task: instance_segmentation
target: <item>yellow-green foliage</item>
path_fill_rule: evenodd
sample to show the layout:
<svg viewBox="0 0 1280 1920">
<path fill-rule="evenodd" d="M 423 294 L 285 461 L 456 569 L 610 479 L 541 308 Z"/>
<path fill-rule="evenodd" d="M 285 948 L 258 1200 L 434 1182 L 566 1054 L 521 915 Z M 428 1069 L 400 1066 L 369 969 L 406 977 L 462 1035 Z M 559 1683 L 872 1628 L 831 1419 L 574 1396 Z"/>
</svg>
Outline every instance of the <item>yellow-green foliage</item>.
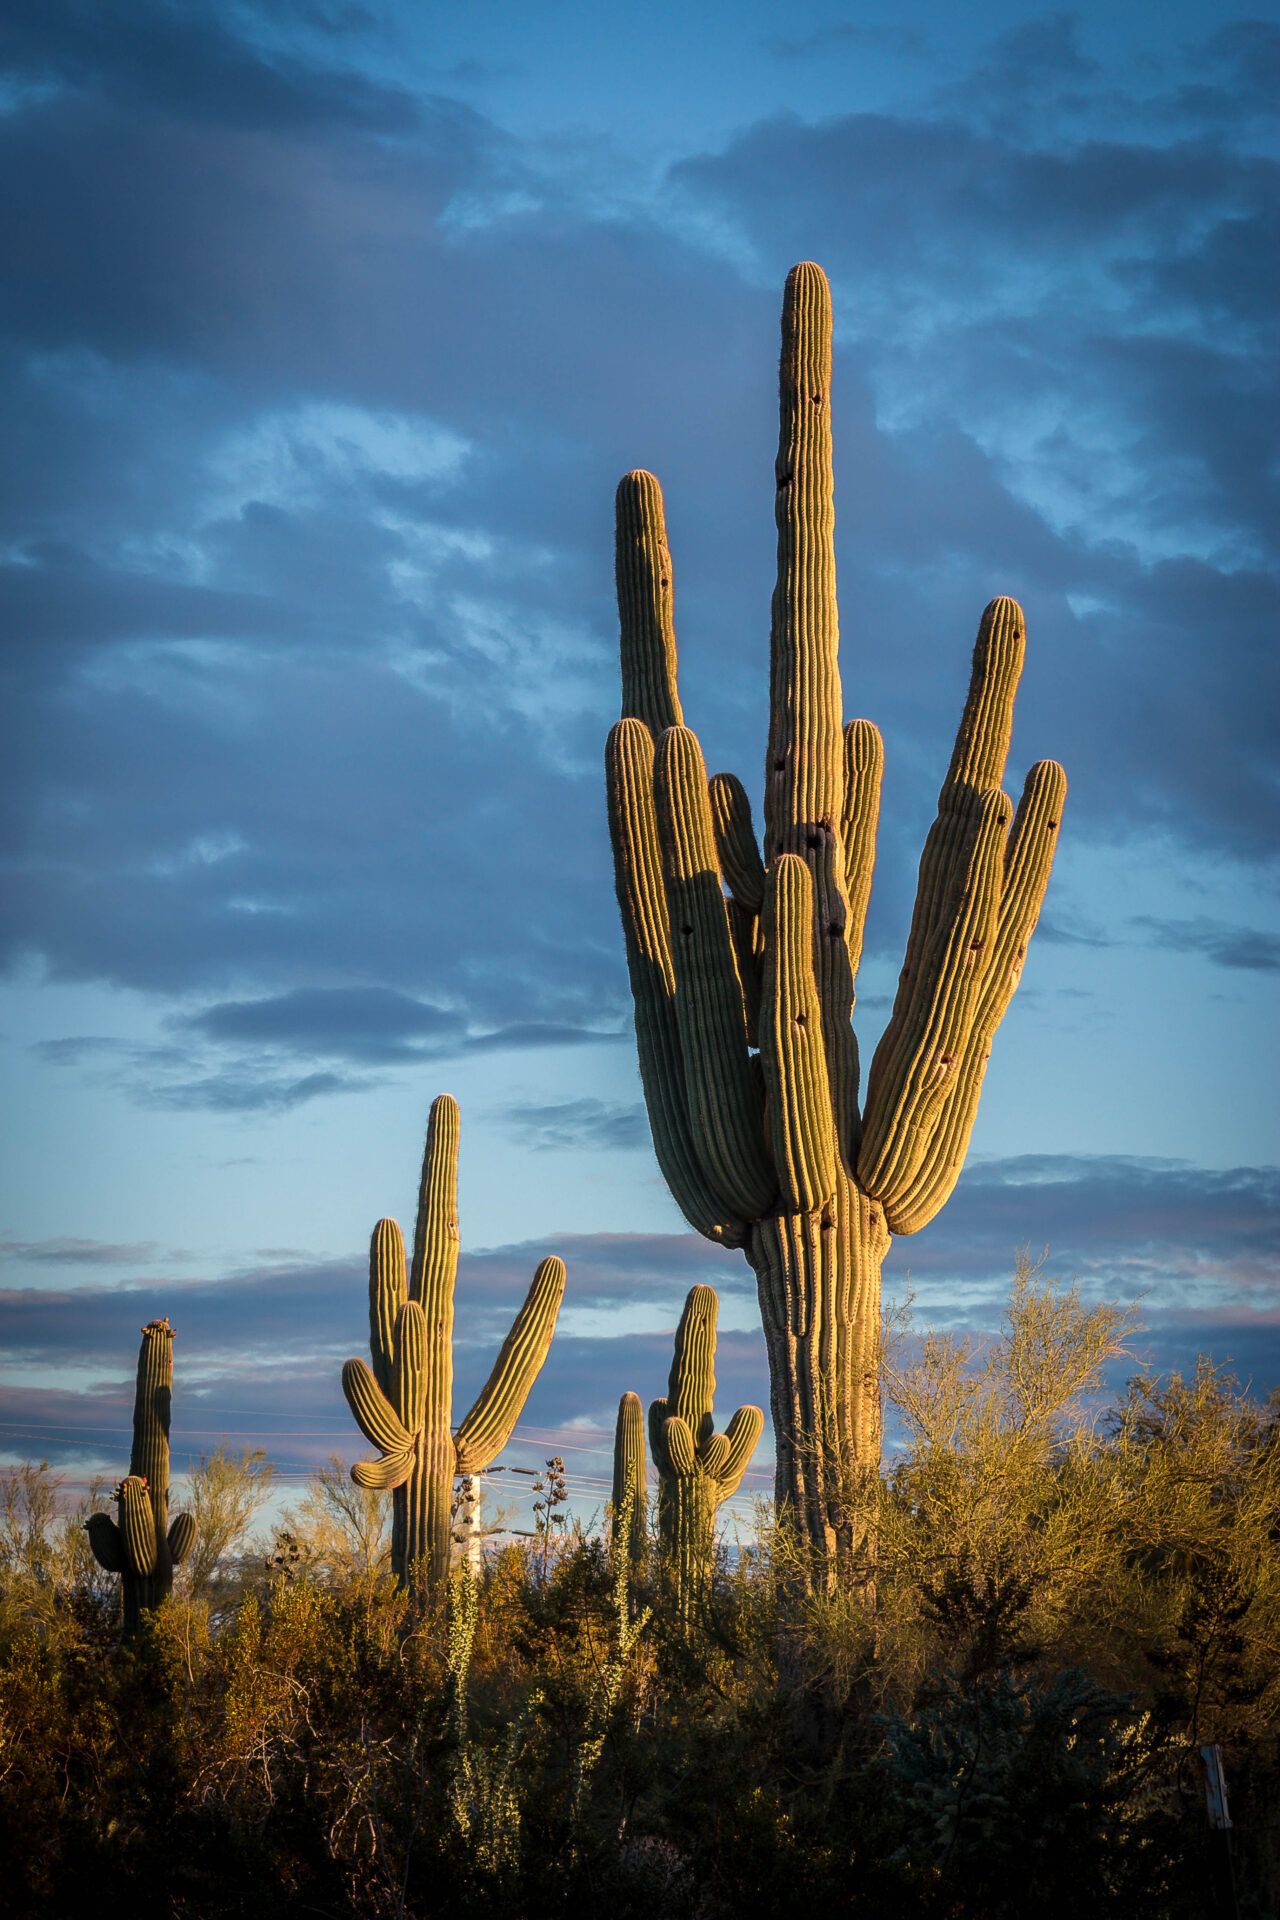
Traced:
<svg viewBox="0 0 1280 1920">
<path fill-rule="evenodd" d="M 144 1890 L 150 1911 L 201 1914 L 521 1915 L 721 1916 L 848 1913 L 856 1920 L 993 1920 L 1026 1912 L 1122 1920 L 1186 1920 L 1217 1909 L 1197 1771 L 1199 1744 L 1216 1740 L 1226 1756 L 1242 1912 L 1272 1915 L 1280 1889 L 1273 1811 L 1280 1791 L 1280 1586 L 1274 1544 L 1280 1501 L 1279 1407 L 1258 1405 L 1206 1362 L 1191 1376 L 1106 1388 L 1130 1335 L 1125 1316 L 1023 1269 L 996 1339 L 892 1338 L 886 1368 L 897 1446 L 880 1484 L 879 1559 L 795 1620 L 784 1528 L 718 1565 L 698 1618 L 682 1624 L 663 1604 L 657 1568 L 634 1569 L 578 1529 L 492 1555 L 451 1627 L 443 1595 L 416 1609 L 355 1545 L 367 1524 L 315 1486 L 217 1611 L 178 1592 L 114 1651 L 110 1600 L 44 1469 L 15 1470 L 0 1485 L 0 1825 L 6 1860 L 6 1912 L 50 1920 L 81 1914 L 104 1886 Z M 779 1690 L 779 1651 L 789 1678 L 822 1682 L 814 1696 Z"/>
<path fill-rule="evenodd" d="M 708 779 L 698 738 L 685 724 L 677 682 L 673 574 L 659 481 L 641 470 L 624 476 L 616 495 L 616 571 L 621 643 L 622 715 L 606 746 L 610 828 L 634 1005 L 639 1064 L 657 1160 L 689 1223 L 720 1245 L 743 1248 L 757 1275 L 777 1425 L 777 1502 L 806 1548 L 798 1570 L 824 1587 L 852 1565 L 865 1534 L 881 1439 L 876 1371 L 881 1264 L 892 1234 L 918 1231 L 948 1199 L 963 1162 L 994 1033 L 1018 983 L 1047 884 L 1065 795 L 1063 770 L 1047 760 L 1030 769 L 1017 808 L 1001 790 L 1026 637 L 1021 609 L 1010 598 L 993 599 L 980 620 L 966 706 L 925 849 L 897 997 L 860 1101 L 859 1053 L 851 1022 L 874 859 L 883 747 L 869 721 L 843 722 L 835 580 L 831 421 L 831 301 L 822 269 L 807 262 L 792 268 L 784 294 L 775 495 L 778 570 L 772 613 L 769 728 L 761 847 L 741 781 L 723 772 Z"/>
</svg>

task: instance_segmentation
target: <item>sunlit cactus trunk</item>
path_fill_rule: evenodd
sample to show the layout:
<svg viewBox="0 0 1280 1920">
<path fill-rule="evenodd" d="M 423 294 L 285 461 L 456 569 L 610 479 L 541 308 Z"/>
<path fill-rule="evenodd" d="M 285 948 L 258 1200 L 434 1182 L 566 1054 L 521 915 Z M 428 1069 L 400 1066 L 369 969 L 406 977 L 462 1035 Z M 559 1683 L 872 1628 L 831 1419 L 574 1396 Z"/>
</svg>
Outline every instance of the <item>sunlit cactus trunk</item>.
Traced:
<svg viewBox="0 0 1280 1920">
<path fill-rule="evenodd" d="M 648 1509 L 646 1456 L 644 1430 L 644 1411 L 639 1397 L 634 1392 L 625 1392 L 620 1399 L 615 1429 L 611 1502 L 611 1538 L 616 1549 L 621 1527 L 626 1526 L 626 1554 L 631 1565 L 638 1565 L 642 1560 L 646 1541 Z"/>
<path fill-rule="evenodd" d="M 779 1516 L 799 1533 L 814 1581 L 828 1584 L 864 1545 L 881 1442 L 878 1364 L 880 1269 L 892 1235 L 917 1231 L 945 1204 L 963 1164 L 993 1034 L 1016 987 L 1047 884 L 1066 786 L 1061 767 L 1042 761 L 1029 772 L 1016 813 L 1001 789 L 1025 641 L 1021 609 L 1009 598 L 992 600 L 978 628 L 968 700 L 925 850 L 898 994 L 859 1105 L 859 1053 L 851 1021 L 875 851 L 883 751 L 878 731 L 866 720 L 843 721 L 838 652 L 830 411 L 831 311 L 826 276 L 806 262 L 788 276 L 782 323 L 779 448 L 775 473 L 778 569 L 772 616 L 770 712 L 761 849 L 741 782 L 725 773 L 708 780 L 697 738 L 684 724 L 677 685 L 672 572 L 659 485 L 647 472 L 626 475 L 617 492 L 617 576 L 624 709 L 606 750 L 611 835 L 632 987 L 640 1068 L 656 1155 L 673 1194 L 693 1227 L 720 1245 L 743 1248 L 756 1273 L 770 1365 Z"/>
<path fill-rule="evenodd" d="M 454 1294 L 458 1256 L 457 1171 L 460 1119 L 456 1101 L 443 1094 L 432 1104 L 424 1153 L 412 1262 L 407 1268 L 401 1231 L 394 1219 L 379 1220 L 371 1239 L 369 1294 L 372 1369 L 359 1359 L 347 1360 L 342 1386 L 355 1420 L 381 1457 L 352 1466 L 352 1478 L 362 1487 L 393 1490 L 392 1566 L 400 1586 L 418 1593 L 440 1586 L 448 1578 L 452 1554 L 454 1478 L 484 1472 L 507 1442 L 548 1351 L 564 1290 L 566 1269 L 558 1258 L 543 1260 L 483 1390 L 455 1433 L 452 1428 Z"/>
<path fill-rule="evenodd" d="M 136 1379 L 132 1450 L 129 1476 L 116 1488 L 117 1518 L 97 1512 L 86 1523 L 92 1549 L 101 1566 L 121 1575 L 123 1633 L 127 1639 L 137 1632 L 144 1613 L 158 1606 L 172 1591 L 174 1568 L 187 1557 L 196 1538 L 195 1520 L 187 1513 L 168 1518 L 170 1466 L 169 1444 L 173 1367 L 173 1329 L 166 1318 L 144 1326 Z"/>
<path fill-rule="evenodd" d="M 881 1264 L 891 1240 L 881 1210 L 840 1170 L 833 1200 L 823 1211 L 776 1215 L 752 1226 L 746 1254 L 755 1270 L 769 1361 L 771 1412 L 775 1433 L 795 1437 L 777 1450 L 775 1497 L 779 1512 L 789 1514 L 806 1540 L 820 1547 L 824 1564 L 864 1545 L 868 1504 L 864 1476 L 880 1461 L 881 1408 L 878 1376 Z"/>
</svg>

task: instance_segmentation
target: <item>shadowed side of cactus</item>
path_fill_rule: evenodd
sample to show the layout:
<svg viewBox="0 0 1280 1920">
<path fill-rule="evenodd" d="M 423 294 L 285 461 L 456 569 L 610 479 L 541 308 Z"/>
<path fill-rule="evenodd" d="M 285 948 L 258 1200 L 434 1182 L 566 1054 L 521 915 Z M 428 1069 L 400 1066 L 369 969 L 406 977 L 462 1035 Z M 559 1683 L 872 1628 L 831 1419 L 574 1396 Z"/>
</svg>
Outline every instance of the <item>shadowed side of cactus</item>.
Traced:
<svg viewBox="0 0 1280 1920">
<path fill-rule="evenodd" d="M 664 1560 L 674 1577 L 679 1612 L 686 1619 L 698 1610 L 709 1586 L 714 1560 L 715 1509 L 736 1491 L 760 1437 L 764 1419 L 762 1409 L 750 1406 L 737 1409 L 723 1434 L 714 1433 L 715 1354 L 718 1298 L 713 1288 L 700 1284 L 690 1291 L 676 1333 L 668 1396 L 652 1402 L 649 1411 L 650 1443 L 659 1474 L 659 1536 Z"/>
<path fill-rule="evenodd" d="M 651 473 L 628 473 L 617 487 L 617 586 L 621 636 L 622 716 L 606 747 L 610 826 L 634 1006 L 639 1063 L 656 1156 L 673 1195 L 693 1227 L 720 1245 L 743 1248 L 756 1274 L 770 1366 L 778 1512 L 797 1530 L 819 1584 L 854 1566 L 866 1536 L 881 1442 L 878 1358 L 881 1265 L 892 1234 L 918 1231 L 947 1201 L 963 1163 L 993 1036 L 1017 984 L 1048 880 L 1067 783 L 1060 767 L 1047 760 L 1030 769 L 1016 810 L 1002 791 L 1025 629 L 1016 601 L 993 599 L 979 624 L 967 704 L 920 865 L 917 898 L 895 1005 L 859 1104 L 859 1054 L 851 1019 L 874 859 L 883 751 L 878 731 L 865 719 L 843 723 L 838 654 L 830 400 L 832 315 L 822 269 L 804 262 L 790 272 L 784 296 L 775 497 L 778 577 L 772 605 L 770 712 L 761 847 L 744 787 L 732 774 L 707 775 L 696 735 L 686 727 L 678 691 L 672 572 L 660 486 Z"/>
<path fill-rule="evenodd" d="M 627 1391 L 620 1399 L 615 1430 L 611 1508 L 612 1518 L 612 1538 L 616 1546 L 620 1525 L 626 1520 L 626 1543 L 629 1562 L 635 1566 L 643 1556 L 647 1530 L 647 1475 L 643 1407 L 638 1395 Z"/>
<path fill-rule="evenodd" d="M 169 1478 L 169 1438 L 173 1364 L 173 1330 L 166 1318 L 145 1325 L 138 1363 L 134 1415 L 134 1434 L 129 1476 L 116 1488 L 117 1519 L 105 1513 L 92 1514 L 85 1525 L 95 1557 L 104 1568 L 121 1576 L 123 1632 L 127 1638 L 137 1631 L 143 1612 L 156 1606 L 172 1592 L 173 1570 L 189 1555 L 197 1534 L 193 1516 L 183 1512 L 168 1520 Z"/>
<path fill-rule="evenodd" d="M 552 1257 L 542 1262 L 483 1389 L 455 1433 L 452 1426 L 454 1296 L 458 1255 L 457 1174 L 460 1116 L 453 1097 L 441 1094 L 430 1107 L 412 1259 L 407 1268 L 401 1231 L 394 1219 L 379 1220 L 371 1240 L 369 1278 L 371 1367 L 355 1357 L 345 1363 L 341 1383 L 354 1419 L 380 1457 L 352 1466 L 352 1479 L 363 1488 L 393 1491 L 392 1565 L 399 1585 L 417 1594 L 446 1582 L 450 1571 L 452 1498 L 455 1476 L 483 1473 L 508 1440 L 549 1349 L 565 1286 L 564 1262 Z"/>
</svg>

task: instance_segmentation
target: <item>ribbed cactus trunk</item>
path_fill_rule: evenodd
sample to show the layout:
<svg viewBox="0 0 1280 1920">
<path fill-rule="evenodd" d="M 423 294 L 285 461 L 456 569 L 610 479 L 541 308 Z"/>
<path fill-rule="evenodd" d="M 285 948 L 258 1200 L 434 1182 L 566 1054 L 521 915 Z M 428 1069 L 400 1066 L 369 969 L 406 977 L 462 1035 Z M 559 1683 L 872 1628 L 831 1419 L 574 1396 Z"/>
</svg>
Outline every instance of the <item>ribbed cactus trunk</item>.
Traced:
<svg viewBox="0 0 1280 1920">
<path fill-rule="evenodd" d="M 402 1232 L 392 1218 L 379 1221 L 371 1239 L 369 1293 L 372 1367 L 351 1358 L 343 1368 L 343 1388 L 355 1420 L 381 1458 L 352 1466 L 352 1477 L 361 1487 L 393 1490 L 392 1565 L 399 1585 L 418 1594 L 438 1587 L 448 1580 L 452 1554 L 452 1510 L 455 1478 L 483 1473 L 506 1443 L 547 1354 L 564 1290 L 566 1269 L 559 1259 L 543 1260 L 483 1390 L 455 1434 L 452 1425 L 454 1295 L 458 1260 L 457 1177 L 460 1119 L 456 1101 L 443 1094 L 432 1104 L 423 1161 L 412 1262 L 407 1269 Z"/>
<path fill-rule="evenodd" d="M 172 1591 L 174 1564 L 168 1540 L 170 1459 L 169 1454 L 173 1367 L 173 1333 L 167 1320 L 151 1323 L 143 1332 L 137 1372 L 130 1477 L 142 1479 L 147 1486 L 155 1541 L 154 1568 L 147 1574 L 124 1573 L 123 1582 L 123 1621 L 126 1636 L 136 1630 L 142 1612 L 159 1604 Z"/>
<path fill-rule="evenodd" d="M 428 1582 L 434 1586 L 448 1578 L 452 1547 L 451 1524 L 456 1451 L 451 1429 L 454 1301 L 459 1240 L 457 1216 L 457 1164 L 461 1120 L 456 1102 L 446 1096 L 433 1103 L 424 1152 L 410 1281 L 410 1297 L 420 1303 L 424 1323 L 425 1395 L 420 1451 L 409 1479 L 395 1494 L 404 1501 L 404 1551 L 399 1577 L 407 1581 L 409 1568 L 420 1563 L 428 1570 Z"/>
<path fill-rule="evenodd" d="M 881 1265 L 891 1240 L 881 1210 L 840 1169 L 832 1202 L 823 1210 L 777 1215 L 753 1225 L 746 1253 L 756 1275 L 769 1364 L 771 1415 L 775 1433 L 796 1438 L 778 1448 L 774 1486 L 778 1512 L 791 1514 L 805 1539 L 819 1548 L 824 1565 L 862 1546 L 869 1507 L 864 1476 L 879 1463 L 881 1443 L 879 1352 Z"/>
<path fill-rule="evenodd" d="M 186 1558 L 195 1540 L 195 1522 L 189 1514 L 178 1514 L 170 1525 L 168 1514 L 170 1469 L 169 1441 L 173 1369 L 173 1329 L 166 1318 L 144 1326 L 137 1370 L 130 1473 L 117 1489 L 117 1520 L 101 1513 L 92 1515 L 86 1525 L 94 1554 L 106 1569 L 121 1574 L 123 1634 L 127 1639 L 137 1632 L 144 1613 L 159 1605 L 172 1592 L 174 1568 Z"/>
<path fill-rule="evenodd" d="M 663 1558 L 674 1581 L 679 1613 L 687 1621 L 697 1616 L 705 1602 L 713 1573 L 716 1508 L 737 1490 L 763 1429 L 763 1412 L 755 1406 L 738 1408 L 723 1435 L 714 1433 L 715 1358 L 718 1299 L 712 1287 L 696 1286 L 688 1295 L 676 1333 L 667 1397 L 650 1403 L 649 1420 L 651 1446 L 659 1474 L 658 1523 Z"/>
<path fill-rule="evenodd" d="M 830 412 L 831 312 L 826 276 L 806 262 L 788 276 L 782 323 L 779 448 L 775 474 L 778 568 L 772 615 L 770 710 L 762 852 L 742 783 L 725 773 L 708 781 L 697 737 L 684 726 L 677 685 L 671 561 L 658 482 L 646 472 L 626 475 L 617 493 L 617 573 L 624 711 L 605 754 L 617 889 L 627 943 L 641 1074 L 658 1163 L 691 1225 L 721 1245 L 743 1248 L 756 1273 L 771 1374 L 779 1514 L 808 1546 L 812 1578 L 828 1585 L 864 1542 L 881 1445 L 878 1370 L 881 1265 L 892 1234 L 916 1232 L 945 1204 L 963 1163 L 992 1037 L 1015 988 L 1047 884 L 1066 785 L 1060 767 L 1045 761 L 1030 770 L 1016 815 L 1001 788 L 1025 639 L 1020 608 L 1007 598 L 989 604 L 977 635 L 968 701 L 921 865 L 915 911 L 893 1013 L 872 1065 L 863 1111 L 852 1012 L 874 861 L 883 751 L 878 731 L 864 719 L 841 725 Z"/>
<path fill-rule="evenodd" d="M 647 1473 L 642 1402 L 634 1392 L 625 1392 L 620 1399 L 615 1429 L 611 1507 L 612 1513 L 611 1537 L 616 1547 L 623 1522 L 627 1521 L 626 1546 L 629 1559 L 635 1565 L 643 1555 L 647 1529 Z"/>
</svg>

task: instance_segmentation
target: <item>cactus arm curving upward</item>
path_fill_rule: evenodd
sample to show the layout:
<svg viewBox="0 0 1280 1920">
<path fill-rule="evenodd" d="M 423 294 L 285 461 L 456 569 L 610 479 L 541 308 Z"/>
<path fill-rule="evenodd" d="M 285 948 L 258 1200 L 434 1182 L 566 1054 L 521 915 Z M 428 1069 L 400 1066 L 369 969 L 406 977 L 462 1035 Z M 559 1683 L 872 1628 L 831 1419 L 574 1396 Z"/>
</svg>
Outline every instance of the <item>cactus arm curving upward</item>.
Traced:
<svg viewBox="0 0 1280 1920">
<path fill-rule="evenodd" d="M 457 1472 L 474 1474 L 485 1470 L 508 1441 L 533 1382 L 546 1359 L 565 1287 L 566 1271 L 562 1260 L 552 1256 L 539 1265 L 524 1304 L 509 1332 L 485 1386 L 461 1424 L 456 1435 Z"/>
<path fill-rule="evenodd" d="M 859 1061 L 851 1018 L 874 862 L 884 753 L 878 731 L 865 719 L 842 724 L 835 586 L 829 287 L 819 267 L 803 262 L 789 274 L 783 306 L 775 499 L 778 571 L 772 606 L 769 726 L 761 856 L 745 791 L 732 774 L 707 779 L 696 736 L 684 725 L 678 690 L 672 566 L 659 483 L 645 472 L 627 474 L 617 488 L 617 560 L 623 705 L 605 755 L 616 885 L 627 943 L 641 1073 L 659 1165 L 690 1224 L 722 1245 L 742 1245 L 757 1275 L 778 1444 L 777 1497 L 812 1550 L 817 1578 L 829 1582 L 866 1532 L 865 1478 L 879 1461 L 879 1270 L 892 1233 L 917 1231 L 947 1200 L 963 1162 L 994 1032 L 1015 989 L 1047 885 L 1066 781 L 1052 761 L 1031 769 L 1016 816 L 1001 789 L 1026 638 L 1021 611 L 1009 598 L 993 599 L 979 624 L 967 701 L 925 849 L 898 993 L 859 1107 Z M 673 1399 L 653 1404 L 649 1437 L 665 1485 L 698 1435 Z"/>
<path fill-rule="evenodd" d="M 172 1592 L 173 1570 L 187 1558 L 196 1538 L 196 1524 L 191 1514 L 179 1513 L 170 1524 L 168 1513 L 170 1465 L 169 1438 L 171 1412 L 173 1329 L 166 1318 L 143 1327 L 136 1380 L 130 1473 L 116 1488 L 117 1516 L 114 1521 L 105 1513 L 92 1514 L 86 1524 L 91 1548 L 102 1567 L 121 1576 L 123 1632 L 127 1638 L 138 1630 L 142 1614 L 160 1604 Z"/>
<path fill-rule="evenodd" d="M 743 1246 L 748 1232 L 727 1201 L 716 1193 L 703 1170 L 693 1132 L 686 1093 L 666 901 L 653 792 L 654 747 L 649 731 L 638 719 L 626 717 L 612 730 L 606 751 L 610 816 L 618 894 L 623 920 L 634 1008 L 639 1065 L 656 1158 L 675 1200 L 696 1230 L 724 1245 Z"/>
<path fill-rule="evenodd" d="M 654 1400 L 649 1409 L 650 1442 L 659 1474 L 659 1535 L 682 1617 L 688 1620 L 703 1604 L 714 1566 L 714 1510 L 735 1492 L 763 1430 L 763 1412 L 756 1406 L 736 1410 L 725 1434 L 714 1433 L 715 1352 L 718 1299 L 714 1289 L 701 1284 L 690 1291 L 677 1329 L 667 1397 Z M 639 1403 L 630 1417 L 638 1424 Z M 618 1470 L 615 1448 L 615 1486 Z"/>
<path fill-rule="evenodd" d="M 565 1265 L 557 1258 L 542 1261 L 487 1382 L 455 1434 L 452 1429 L 453 1329 L 458 1243 L 456 1192 L 460 1118 L 455 1100 L 443 1094 L 431 1106 L 423 1161 L 413 1255 L 407 1271 L 402 1235 L 394 1219 L 379 1220 L 370 1243 L 369 1286 L 372 1368 L 357 1357 L 344 1363 L 342 1385 L 352 1416 L 380 1458 L 355 1463 L 350 1472 L 359 1486 L 393 1493 L 392 1563 L 399 1584 L 415 1592 L 439 1586 L 449 1575 L 453 1486 L 456 1475 L 482 1472 L 508 1440 L 548 1351 L 565 1286 Z"/>
<path fill-rule="evenodd" d="M 764 1148 L 760 1091 L 751 1069 L 743 995 L 720 879 L 704 763 L 696 738 L 686 729 L 672 727 L 660 737 L 655 760 L 654 783 L 676 990 L 676 1012 L 689 1114 L 699 1160 L 713 1190 L 724 1195 L 734 1213 L 752 1217 L 769 1206 L 777 1185 Z"/>
</svg>

